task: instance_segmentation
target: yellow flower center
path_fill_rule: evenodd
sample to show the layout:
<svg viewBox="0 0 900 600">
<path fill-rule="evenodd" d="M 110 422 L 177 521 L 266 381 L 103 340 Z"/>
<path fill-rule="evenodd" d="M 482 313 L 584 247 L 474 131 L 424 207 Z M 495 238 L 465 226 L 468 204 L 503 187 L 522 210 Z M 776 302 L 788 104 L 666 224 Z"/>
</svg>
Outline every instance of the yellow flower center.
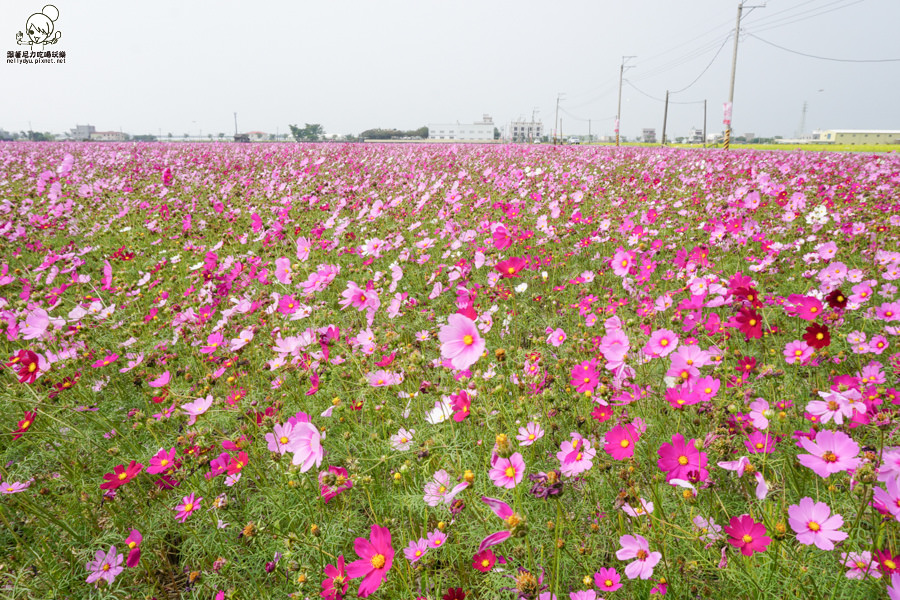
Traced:
<svg viewBox="0 0 900 600">
<path fill-rule="evenodd" d="M 750 319 L 749 321 L 749 325 L 751 326 L 755 326 L 757 323 L 758 322 L 754 319 Z"/>
<path fill-rule="evenodd" d="M 896 564 L 893 560 L 889 559 L 886 559 L 881 562 L 890 570 L 892 570 L 896 569 L 897 565 Z"/>
<path fill-rule="evenodd" d="M 373 568 L 378 569 L 382 569 L 386 562 L 384 555 L 380 554 L 376 554 L 371 558 L 370 562 Z"/>
<path fill-rule="evenodd" d="M 678 463 L 683 466 L 688 464 L 689 460 L 687 457 L 682 455 L 678 459 Z"/>
<path fill-rule="evenodd" d="M 533 440 L 535 439 L 535 435 L 533 434 L 529 434 L 528 437 L 529 440 Z"/>
<path fill-rule="evenodd" d="M 105 563 L 102 568 L 103 571 L 109 571 L 111 567 L 111 566 L 109 563 Z"/>
<path fill-rule="evenodd" d="M 660 345 L 664 347 L 668 345 L 669 344 L 669 340 L 664 338 L 665 339 L 660 340 Z"/>
<path fill-rule="evenodd" d="M 474 342 L 474 340 L 473 336 L 469 335 L 465 335 L 463 338 L 463 343 L 468 346 L 472 345 Z"/>
<path fill-rule="evenodd" d="M 620 441 L 620 446 L 623 448 L 627 448 L 630 444 L 630 442 L 628 440 L 624 439 Z"/>
<path fill-rule="evenodd" d="M 483 559 L 481 562 L 481 566 L 484 568 L 486 568 L 490 565 L 490 561 L 487 559 Z"/>
<path fill-rule="evenodd" d="M 753 537 L 748 534 L 745 534 L 742 538 L 742 540 L 745 544 L 749 544 L 753 541 Z"/>
<path fill-rule="evenodd" d="M 807 526 L 811 531 L 815 532 L 820 531 L 821 527 L 818 523 L 814 521 L 810 521 L 807 525 Z"/>
<path fill-rule="evenodd" d="M 121 480 L 123 480 L 127 478 L 127 473 L 125 472 L 118 474 L 118 479 Z"/>
<path fill-rule="evenodd" d="M 289 438 L 285 436 L 281 436 L 279 440 L 280 443 L 282 444 L 286 444 L 289 442 Z"/>
<path fill-rule="evenodd" d="M 636 556 L 639 560 L 645 560 L 648 556 L 648 554 L 645 550 L 641 549 L 637 551 Z"/>
<path fill-rule="evenodd" d="M 516 471 L 514 467 L 510 466 L 508 466 L 505 470 L 504 472 L 505 476 L 509 478 L 513 478 L 516 474 Z"/>
<path fill-rule="evenodd" d="M 166 459 L 161 459 L 160 464 L 161 466 L 165 466 L 170 462 Z"/>
<path fill-rule="evenodd" d="M 190 503 L 186 503 L 183 507 L 183 512 L 190 512 L 192 511 L 194 506 L 193 503 L 188 502 Z"/>
</svg>

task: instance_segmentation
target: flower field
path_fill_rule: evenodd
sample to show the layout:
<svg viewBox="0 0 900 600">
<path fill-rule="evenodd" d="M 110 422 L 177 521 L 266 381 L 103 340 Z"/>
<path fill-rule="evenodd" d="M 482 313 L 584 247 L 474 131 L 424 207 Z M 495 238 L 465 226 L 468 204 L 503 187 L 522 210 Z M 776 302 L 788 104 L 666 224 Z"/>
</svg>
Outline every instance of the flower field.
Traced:
<svg viewBox="0 0 900 600">
<path fill-rule="evenodd" d="M 646 598 L 900 598 L 900 295 L 900 156 L 798 152 L 709 151 L 651 148 L 333 144 L 9 144 L 0 145 L 0 596 L 6 598 L 339 598 L 584 600 Z"/>
</svg>

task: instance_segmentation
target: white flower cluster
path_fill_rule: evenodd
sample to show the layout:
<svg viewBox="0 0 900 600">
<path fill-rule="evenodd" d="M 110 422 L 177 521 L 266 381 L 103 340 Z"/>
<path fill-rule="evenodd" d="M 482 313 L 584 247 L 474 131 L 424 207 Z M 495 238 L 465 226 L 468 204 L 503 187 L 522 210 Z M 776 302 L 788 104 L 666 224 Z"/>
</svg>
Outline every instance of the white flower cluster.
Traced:
<svg viewBox="0 0 900 600">
<path fill-rule="evenodd" d="M 818 224 L 823 225 L 827 224 L 829 219 L 827 215 L 827 208 L 823 205 L 818 205 L 808 213 L 804 217 L 808 225 Z"/>
</svg>

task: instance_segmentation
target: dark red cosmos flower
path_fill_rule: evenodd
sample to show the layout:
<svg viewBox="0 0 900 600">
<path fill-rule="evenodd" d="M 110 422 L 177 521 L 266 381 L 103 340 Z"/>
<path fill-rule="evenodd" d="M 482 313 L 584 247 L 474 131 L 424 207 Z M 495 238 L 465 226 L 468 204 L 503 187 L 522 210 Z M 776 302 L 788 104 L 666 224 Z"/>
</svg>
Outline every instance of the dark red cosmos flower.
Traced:
<svg viewBox="0 0 900 600">
<path fill-rule="evenodd" d="M 847 298 L 844 294 L 840 289 L 836 289 L 826 296 L 826 301 L 832 309 L 844 309 L 848 303 Z"/>
<path fill-rule="evenodd" d="M 17 423 L 17 429 L 13 433 L 12 440 L 17 440 L 24 433 L 28 430 L 33 423 L 36 416 L 36 412 L 25 411 L 23 420 L 22 420 Z"/>
<path fill-rule="evenodd" d="M 754 287 L 740 287 L 732 290 L 732 295 L 738 299 L 749 303 L 754 308 L 761 308 L 763 304 L 759 297 L 759 293 Z"/>
<path fill-rule="evenodd" d="M 736 327 L 750 339 L 758 339 L 762 337 L 762 318 L 760 314 L 755 311 L 748 309 L 741 309 L 739 313 L 735 317 Z"/>
<path fill-rule="evenodd" d="M 108 473 L 103 475 L 103 479 L 107 482 L 100 485 L 100 489 L 113 490 L 123 485 L 131 480 L 143 470 L 144 466 L 136 461 L 132 460 L 128 466 L 120 465 L 115 466 L 113 473 Z"/>
<path fill-rule="evenodd" d="M 498 271 L 502 278 L 510 278 L 517 277 L 518 273 L 527 265 L 527 261 L 520 257 L 513 257 L 495 264 L 494 269 Z"/>
<path fill-rule="evenodd" d="M 442 595 L 442 600 L 465 600 L 466 594 L 461 588 L 457 587 L 458 588 L 449 588 L 446 594 Z"/>
<path fill-rule="evenodd" d="M 803 336 L 803 340 L 811 347 L 818 349 L 824 348 L 830 345 L 831 340 L 829 330 L 827 326 L 814 323 L 806 328 L 806 332 Z"/>
<path fill-rule="evenodd" d="M 20 383 L 33 383 L 36 379 L 39 373 L 39 357 L 35 352 L 28 350 L 21 350 L 5 364 L 5 366 L 19 368 L 17 373 Z"/>
</svg>

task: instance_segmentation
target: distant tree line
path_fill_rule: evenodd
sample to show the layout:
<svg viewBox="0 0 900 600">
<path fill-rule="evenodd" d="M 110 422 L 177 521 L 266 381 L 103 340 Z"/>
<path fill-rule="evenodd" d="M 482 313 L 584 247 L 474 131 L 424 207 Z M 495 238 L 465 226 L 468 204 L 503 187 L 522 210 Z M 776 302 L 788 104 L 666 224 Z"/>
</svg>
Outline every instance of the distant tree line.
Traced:
<svg viewBox="0 0 900 600">
<path fill-rule="evenodd" d="M 361 133 L 359 137 L 363 139 L 386 140 L 393 139 L 418 138 L 427 139 L 429 132 L 427 125 L 414 130 L 403 131 L 395 129 L 386 129 L 378 128 L 366 130 Z"/>
<path fill-rule="evenodd" d="M 289 127 L 292 135 L 297 142 L 314 142 L 319 141 L 320 137 L 324 134 L 324 127 L 320 124 L 312 124 L 306 123 L 304 127 L 302 128 L 292 124 Z"/>
</svg>

